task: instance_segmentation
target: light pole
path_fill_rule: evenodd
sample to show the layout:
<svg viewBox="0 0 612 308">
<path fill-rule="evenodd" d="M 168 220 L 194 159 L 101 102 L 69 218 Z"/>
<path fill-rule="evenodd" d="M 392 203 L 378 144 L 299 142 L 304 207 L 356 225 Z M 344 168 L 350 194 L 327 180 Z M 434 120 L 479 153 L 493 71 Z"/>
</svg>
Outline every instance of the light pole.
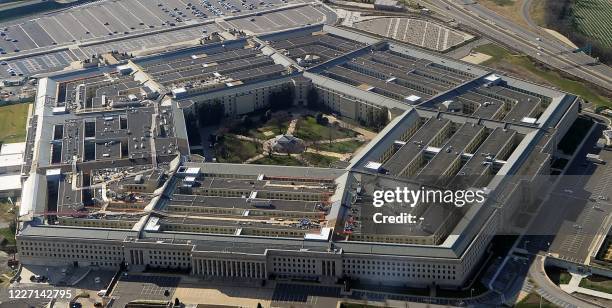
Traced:
<svg viewBox="0 0 612 308">
<path fill-rule="evenodd" d="M 540 293 L 540 297 L 539 308 L 543 307 L 542 306 L 542 296 Z"/>
</svg>

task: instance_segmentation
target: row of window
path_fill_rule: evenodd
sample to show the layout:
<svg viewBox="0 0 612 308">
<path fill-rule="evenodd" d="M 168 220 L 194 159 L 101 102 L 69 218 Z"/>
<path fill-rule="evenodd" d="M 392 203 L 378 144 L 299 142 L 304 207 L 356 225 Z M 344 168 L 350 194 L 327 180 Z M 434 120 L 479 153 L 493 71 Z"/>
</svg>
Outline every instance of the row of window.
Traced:
<svg viewBox="0 0 612 308">
<path fill-rule="evenodd" d="M 387 261 L 354 259 L 344 259 L 345 264 L 357 264 L 372 265 L 395 266 L 399 267 L 402 266 L 406 267 L 426 268 L 451 269 L 455 270 L 455 265 L 433 264 L 429 264 L 409 263 L 405 262 Z"/>
<path fill-rule="evenodd" d="M 100 245 L 74 244 L 70 244 L 58 242 L 51 242 L 43 241 L 39 242 L 33 241 L 21 241 L 21 247 L 33 246 L 48 247 L 57 247 L 74 248 L 78 248 L 93 249 L 100 248 Z M 106 250 L 122 250 L 122 248 L 118 246 L 109 246 L 102 246 Z"/>
<path fill-rule="evenodd" d="M 439 279 L 445 280 L 449 279 L 450 280 L 455 280 L 456 276 L 445 275 L 419 274 L 411 273 L 413 274 L 407 273 L 390 272 L 378 271 L 372 271 L 350 270 L 343 273 L 350 275 L 357 275 L 380 276 L 384 276 L 412 278 L 434 279 L 441 280 Z"/>
</svg>

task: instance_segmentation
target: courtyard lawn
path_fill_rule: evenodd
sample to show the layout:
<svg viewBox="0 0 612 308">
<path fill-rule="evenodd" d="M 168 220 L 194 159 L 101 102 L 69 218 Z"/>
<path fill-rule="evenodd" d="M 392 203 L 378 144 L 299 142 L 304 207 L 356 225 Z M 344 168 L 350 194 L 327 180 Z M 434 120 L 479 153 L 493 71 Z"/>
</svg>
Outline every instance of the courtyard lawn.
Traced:
<svg viewBox="0 0 612 308">
<path fill-rule="evenodd" d="M 277 135 L 286 133 L 290 122 L 290 120 L 284 120 L 280 121 L 280 123 L 273 119 L 259 125 L 258 127 L 252 128 L 247 132 L 247 136 L 263 140 L 267 140 L 273 138 Z"/>
<path fill-rule="evenodd" d="M 285 155 L 274 155 L 270 156 L 266 156 L 260 159 L 253 162 L 251 164 L 272 165 L 296 166 L 303 166 L 304 164 L 299 160 L 293 157 Z"/>
<path fill-rule="evenodd" d="M 311 116 L 307 116 L 306 118 L 299 118 L 294 135 L 299 138 L 305 141 L 314 141 L 345 138 L 350 137 L 354 137 L 358 134 L 351 130 L 330 124 L 326 126 L 317 123 L 315 117 Z"/>
<path fill-rule="evenodd" d="M 334 142 L 330 143 L 326 142 L 327 143 L 318 144 L 315 146 L 318 150 L 323 151 L 333 152 L 340 153 L 353 153 L 360 147 L 365 143 L 361 141 L 353 140 L 351 141 Z"/>
<path fill-rule="evenodd" d="M 241 140 L 233 136 L 226 135 L 221 142 L 218 143 L 215 147 L 215 155 L 218 162 L 227 163 L 241 163 L 252 157 L 258 155 L 261 148 L 259 144 L 249 141 Z"/>
<path fill-rule="evenodd" d="M 26 123 L 29 104 L 17 104 L 0 107 L 0 144 L 5 143 L 21 142 L 25 141 L 26 133 Z"/>
<path fill-rule="evenodd" d="M 8 245 L 14 245 L 16 244 L 15 233 L 9 228 L 1 228 L 0 231 L 0 236 L 2 236 L 5 238 L 7 246 Z"/>
<path fill-rule="evenodd" d="M 329 167 L 339 159 L 337 158 L 328 156 L 315 153 L 306 152 L 302 154 L 302 157 L 311 164 L 316 167 L 322 167 L 327 168 Z"/>
</svg>

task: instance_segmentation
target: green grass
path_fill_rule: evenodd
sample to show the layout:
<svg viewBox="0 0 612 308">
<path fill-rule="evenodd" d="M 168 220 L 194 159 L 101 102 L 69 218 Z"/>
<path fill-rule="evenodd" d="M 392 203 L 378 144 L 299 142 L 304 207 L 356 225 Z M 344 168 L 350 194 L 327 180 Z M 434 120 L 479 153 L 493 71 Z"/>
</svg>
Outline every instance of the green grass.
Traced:
<svg viewBox="0 0 612 308">
<path fill-rule="evenodd" d="M 272 155 L 271 157 L 269 156 L 265 156 L 265 157 L 255 161 L 251 164 L 272 165 L 296 166 L 301 166 L 305 165 L 302 162 L 295 158 L 290 156 L 282 155 Z"/>
<path fill-rule="evenodd" d="M 4 143 L 21 142 L 25 141 L 26 133 L 26 127 L 27 115 L 29 104 L 18 104 L 0 107 L 0 144 Z"/>
<path fill-rule="evenodd" d="M 602 276 L 594 275 L 589 277 L 583 278 L 578 286 L 593 290 L 607 293 L 612 294 L 612 280 Z"/>
<path fill-rule="evenodd" d="M 290 120 L 283 120 L 280 125 L 273 120 L 270 120 L 262 124 L 258 127 L 250 129 L 245 136 L 256 138 L 263 140 L 267 140 L 272 138 L 277 135 L 286 133 L 290 122 Z M 264 133 L 270 131 L 274 134 L 266 136 Z"/>
<path fill-rule="evenodd" d="M 316 167 L 325 167 L 325 168 L 329 167 L 339 159 L 334 157 L 319 154 L 306 152 L 302 154 L 302 157 L 311 164 Z"/>
<path fill-rule="evenodd" d="M 568 284 L 571 279 L 571 275 L 567 272 L 567 270 L 557 267 L 553 266 L 550 266 L 545 268 L 546 273 L 549 278 L 557 285 L 564 284 Z"/>
<path fill-rule="evenodd" d="M 518 303 L 514 305 L 514 308 L 540 308 L 538 307 L 547 308 L 554 308 L 558 307 L 550 302 L 543 298 L 542 297 L 541 299 L 539 294 L 531 293 L 526 297 Z M 540 300 L 542 304 L 540 307 Z"/>
<path fill-rule="evenodd" d="M 573 0 L 574 4 L 572 7 L 572 11 L 576 28 L 580 32 L 593 38 L 594 38 L 606 46 L 612 47 L 612 24 L 610 21 L 612 18 L 612 6 L 609 0 Z"/>
<path fill-rule="evenodd" d="M 355 137 L 357 134 L 353 131 L 343 128 L 335 126 L 331 124 L 324 126 L 317 123 L 315 118 L 311 116 L 306 116 L 308 117 L 299 119 L 296 128 L 295 136 L 306 141 L 314 141 L 344 138 L 351 137 Z"/>
<path fill-rule="evenodd" d="M 582 82 L 569 79 L 554 71 L 545 69 L 537 65 L 533 60 L 526 56 L 521 54 L 517 55 L 513 54 L 509 51 L 495 44 L 485 44 L 474 49 L 474 51 L 484 53 L 493 57 L 481 64 L 494 67 L 499 64 L 505 64 L 506 66 L 519 67 L 539 79 L 542 79 L 561 90 L 581 96 L 584 99 L 597 105 L 612 107 L 612 100 L 604 96 L 591 88 L 586 84 Z M 530 76 L 524 76 L 528 78 Z"/>
<path fill-rule="evenodd" d="M 16 244 L 15 235 L 9 228 L 1 228 L 0 231 L 0 236 L 3 236 L 6 240 L 6 244 L 9 245 L 14 245 Z"/>
<path fill-rule="evenodd" d="M 223 140 L 215 146 L 215 155 L 218 162 L 231 163 L 241 163 L 252 157 L 253 157 L 259 154 L 260 147 L 259 144 L 253 142 L 241 140 L 235 137 L 231 136 L 225 136 Z"/>
<path fill-rule="evenodd" d="M 513 5 L 515 1 L 513 0 L 488 0 L 486 1 L 492 2 L 500 6 L 504 6 Z"/>
<path fill-rule="evenodd" d="M 12 206 L 8 200 L 8 199 L 3 198 L 1 199 L 0 200 L 0 222 L 7 222 L 11 221 L 14 217 L 14 213 L 11 210 Z"/>
<path fill-rule="evenodd" d="M 354 140 L 355 141 L 348 141 L 328 143 L 319 144 L 315 146 L 318 150 L 331 152 L 342 153 L 352 153 L 356 151 L 359 147 L 363 145 L 363 142 Z"/>
</svg>

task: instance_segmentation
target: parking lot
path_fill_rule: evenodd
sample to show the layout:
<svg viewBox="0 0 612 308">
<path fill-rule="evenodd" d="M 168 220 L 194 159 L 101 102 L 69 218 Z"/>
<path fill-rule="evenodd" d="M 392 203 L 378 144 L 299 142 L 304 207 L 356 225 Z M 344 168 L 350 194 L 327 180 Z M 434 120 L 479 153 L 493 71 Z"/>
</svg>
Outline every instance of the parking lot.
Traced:
<svg viewBox="0 0 612 308">
<path fill-rule="evenodd" d="M 213 23 L 201 26 L 171 31 L 148 35 L 139 36 L 134 38 L 127 38 L 123 40 L 107 43 L 92 44 L 84 47 L 65 50 L 14 60 L 4 61 L 0 68 L 0 77 L 8 77 L 12 74 L 22 76 L 28 76 L 60 70 L 67 66 L 72 62 L 89 58 L 94 55 L 114 50 L 116 51 L 132 53 L 156 47 L 168 46 L 180 42 L 187 41 L 199 38 L 208 33 L 220 31 L 220 27 Z"/>
<path fill-rule="evenodd" d="M 90 56 L 94 54 L 98 54 L 112 50 L 115 50 L 121 52 L 132 52 L 157 47 L 167 46 L 178 42 L 187 41 L 200 38 L 208 33 L 217 32 L 221 30 L 216 24 L 212 23 L 192 28 L 187 28 L 173 31 L 163 32 L 158 34 L 146 35 L 113 42 L 96 44 L 80 48 L 80 51 L 86 56 Z"/>
<path fill-rule="evenodd" d="M 411 18 L 378 18 L 361 21 L 353 24 L 355 28 L 386 37 L 434 50 L 439 51 L 443 51 L 453 47 L 473 38 L 473 36 L 455 29 L 445 27 L 437 23 L 419 19 Z"/>
<path fill-rule="evenodd" d="M 17 53 L 33 49 L 74 42 L 81 42 L 109 37 L 124 36 L 136 33 L 143 33 L 153 30 L 200 22 L 210 18 L 214 18 L 247 12 L 268 9 L 289 2 L 286 0 L 203 0 L 190 2 L 181 0 L 149 1 L 145 0 L 123 0 L 121 1 L 101 1 L 75 7 L 64 11 L 4 27 L 0 31 L 0 52 L 7 54 Z"/>
<path fill-rule="evenodd" d="M 29 76 L 40 73 L 59 70 L 67 66 L 72 62 L 80 59 L 82 55 L 69 50 L 63 50 L 65 51 L 53 52 L 42 55 L 36 56 L 15 60 L 1 62 L 0 71 L 0 77 L 8 77 L 12 75 Z"/>
<path fill-rule="evenodd" d="M 314 285 L 292 284 L 279 283 L 277 284 L 272 297 L 271 307 L 324 307 L 335 307 L 340 295 L 341 288 L 328 286 Z"/>
<path fill-rule="evenodd" d="M 173 295 L 181 279 L 180 277 L 172 276 L 163 276 L 147 275 L 129 274 L 131 275 L 121 277 L 116 286 L 115 286 L 111 295 L 116 298 L 115 307 L 124 307 L 128 302 L 139 299 L 154 300 L 173 300 Z M 164 295 L 167 289 L 168 293 L 168 296 Z"/>
<path fill-rule="evenodd" d="M 144 0 L 124 0 L 120 1 L 101 1 L 83 5 L 39 18 L 0 28 L 0 55 L 9 59 L 0 63 L 0 78 L 15 76 L 29 76 L 62 70 L 72 62 L 86 59 L 94 55 L 111 51 L 134 53 L 154 48 L 162 48 L 178 43 L 201 38 L 213 32 L 220 32 L 228 28 L 248 29 L 254 33 L 268 32 L 323 22 L 329 18 L 329 13 L 324 8 L 311 6 L 293 7 L 270 13 L 263 12 L 249 17 L 230 19 L 216 23 L 211 19 L 274 9 L 276 6 L 295 3 L 287 0 L 203 0 L 191 2 L 180 0 L 168 0 L 152 5 Z M 13 59 L 9 57 L 35 50 L 47 53 Z M 59 46 L 66 46 L 73 44 L 70 48 L 53 50 Z M 179 29 L 172 29 L 182 25 L 186 26 Z"/>
<path fill-rule="evenodd" d="M 323 8 L 319 7 L 306 6 L 302 6 L 275 12 L 259 13 L 254 16 L 243 17 L 229 20 L 226 21 L 235 28 L 244 29 L 256 34 L 293 28 L 312 24 L 321 23 L 326 21 L 326 13 Z"/>
</svg>

